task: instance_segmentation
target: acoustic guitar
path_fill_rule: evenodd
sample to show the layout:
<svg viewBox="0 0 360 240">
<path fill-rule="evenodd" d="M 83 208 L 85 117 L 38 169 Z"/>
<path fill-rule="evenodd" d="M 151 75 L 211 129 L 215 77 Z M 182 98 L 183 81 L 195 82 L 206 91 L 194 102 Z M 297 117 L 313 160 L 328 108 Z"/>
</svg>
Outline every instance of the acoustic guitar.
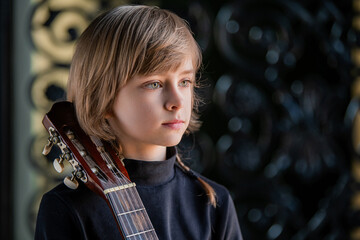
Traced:
<svg viewBox="0 0 360 240">
<path fill-rule="evenodd" d="M 55 171 L 62 172 L 64 168 L 64 161 L 68 161 L 73 169 L 72 175 L 65 178 L 64 182 L 69 188 L 76 189 L 78 186 L 78 180 L 82 181 L 91 190 L 102 197 L 106 201 L 112 212 L 123 239 L 135 240 L 136 239 L 156 240 L 158 238 L 141 199 L 136 189 L 135 183 L 131 182 L 122 161 L 118 156 L 113 147 L 109 143 L 92 136 L 88 136 L 80 127 L 77 121 L 75 110 L 71 102 L 63 101 L 54 104 L 49 112 L 44 116 L 43 123 L 50 135 L 48 142 L 44 149 L 43 154 L 46 155 L 50 152 L 52 146 L 57 145 L 61 151 L 61 155 L 54 160 Z"/>
</svg>

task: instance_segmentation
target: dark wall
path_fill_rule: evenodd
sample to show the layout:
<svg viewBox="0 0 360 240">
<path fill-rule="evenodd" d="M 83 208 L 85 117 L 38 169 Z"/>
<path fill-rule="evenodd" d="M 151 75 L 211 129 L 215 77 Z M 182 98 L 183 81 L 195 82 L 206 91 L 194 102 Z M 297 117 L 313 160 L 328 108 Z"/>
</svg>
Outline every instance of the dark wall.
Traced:
<svg viewBox="0 0 360 240">
<path fill-rule="evenodd" d="M 12 239 L 12 191 L 11 186 L 12 180 L 12 170 L 11 145 L 11 100 L 12 66 L 11 62 L 12 60 L 12 7 L 12 1 L 0 1 L 0 194 L 0 210 L 1 214 L 0 227 L 0 239 Z"/>
</svg>

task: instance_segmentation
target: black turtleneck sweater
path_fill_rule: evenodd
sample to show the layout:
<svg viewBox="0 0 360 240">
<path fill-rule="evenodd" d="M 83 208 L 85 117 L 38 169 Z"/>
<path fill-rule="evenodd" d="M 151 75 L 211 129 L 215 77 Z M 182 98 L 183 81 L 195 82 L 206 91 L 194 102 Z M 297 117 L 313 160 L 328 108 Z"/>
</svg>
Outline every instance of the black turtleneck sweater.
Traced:
<svg viewBox="0 0 360 240">
<path fill-rule="evenodd" d="M 165 161 L 157 161 L 153 162 L 125 159 L 124 163 L 132 181 L 136 183 L 136 187 L 147 211 L 153 225 L 160 240 L 206 240 L 211 239 L 216 240 L 225 239 L 242 240 L 241 233 L 233 202 L 227 190 L 222 186 L 201 176 L 206 181 L 214 188 L 217 198 L 217 208 L 211 206 L 205 193 L 200 184 L 193 175 L 183 172 L 175 163 L 175 154 Z M 64 184 L 60 184 L 43 196 L 38 215 L 35 236 L 35 240 L 62 240 L 66 239 L 87 240 L 93 239 L 116 240 L 122 239 L 110 209 L 104 200 L 87 188 L 84 184 L 80 184 L 79 188 L 75 190 L 67 188 Z"/>
</svg>

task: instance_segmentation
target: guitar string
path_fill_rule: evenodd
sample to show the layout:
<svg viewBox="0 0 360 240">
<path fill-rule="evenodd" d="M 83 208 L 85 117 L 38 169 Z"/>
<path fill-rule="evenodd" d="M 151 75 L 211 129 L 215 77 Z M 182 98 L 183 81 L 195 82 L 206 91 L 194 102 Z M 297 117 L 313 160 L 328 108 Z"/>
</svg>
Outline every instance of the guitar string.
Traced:
<svg viewBox="0 0 360 240">
<path fill-rule="evenodd" d="M 145 211 L 143 215 L 142 214 L 143 221 L 144 219 L 143 223 L 144 221 L 147 225 L 147 228 L 150 229 L 154 229 L 154 228 L 150 219 L 146 211 Z M 137 189 L 132 189 L 133 191 L 133 195 L 136 195 L 135 199 L 140 199 L 141 199 L 139 195 L 138 191 L 135 190 Z M 149 233 L 155 238 L 153 239 L 157 239 L 157 236 L 155 230 Z M 141 202 L 142 205 L 142 201 L 140 200 Z"/>
<path fill-rule="evenodd" d="M 137 229 L 135 225 L 134 226 L 134 221 L 131 221 L 129 222 L 123 219 L 122 217 L 125 217 L 125 219 L 128 219 L 129 214 L 128 213 L 122 205 L 120 203 L 121 208 L 123 209 L 124 215 L 117 215 L 117 216 L 121 222 L 126 222 L 129 224 L 129 228 L 127 229 L 131 229 L 130 233 L 128 230 L 126 234 L 125 233 L 125 238 L 127 239 L 132 237 L 130 236 L 134 236 L 136 240 L 137 239 L 141 240 L 143 239 L 141 235 L 136 235 L 141 231 L 134 231 L 133 228 Z M 112 192 L 108 194 L 110 195 L 113 202 L 117 203 L 121 201 L 119 197 L 116 193 L 117 192 Z"/>
<path fill-rule="evenodd" d="M 86 155 L 84 157 L 87 161 L 87 163 L 94 174 L 99 175 L 100 175 L 100 179 L 101 178 L 105 181 L 109 180 L 108 179 L 104 173 L 99 169 L 96 167 L 98 166 L 92 158 L 91 156 L 86 153 L 86 150 L 84 146 L 75 138 L 71 140 L 72 142 L 75 146 L 78 152 L 79 152 L 83 151 Z M 98 170 L 97 171 L 95 174 L 94 169 Z"/>
<path fill-rule="evenodd" d="M 108 167 L 112 172 L 115 175 L 121 175 L 119 176 L 121 177 L 116 179 L 121 182 L 118 182 L 114 183 L 114 184 L 119 185 L 124 185 L 130 183 L 121 172 L 113 170 L 118 168 L 114 165 L 109 156 L 105 151 L 103 147 L 103 145 L 99 139 L 99 142 L 93 140 L 94 144 L 101 147 L 102 151 L 99 151 L 101 156 L 106 163 Z M 110 198 L 114 201 L 117 202 L 116 206 L 120 205 L 121 209 L 122 207 L 122 212 L 129 212 L 131 209 L 129 202 L 124 199 L 125 196 L 122 194 L 119 196 L 122 198 Z M 132 233 L 137 232 L 138 232 L 138 230 L 134 222 L 131 217 L 127 213 L 125 216 L 125 221 L 122 216 L 116 215 L 119 220 L 119 221 L 124 222 L 126 221 L 129 225 L 130 229 Z M 118 208 L 116 208 L 117 212 L 120 212 Z M 130 234 L 125 234 L 128 235 Z"/>
<path fill-rule="evenodd" d="M 87 161 L 87 162 L 91 169 L 92 169 L 98 165 L 94 162 L 94 161 L 89 155 L 85 153 L 86 151 L 85 147 L 75 138 L 71 139 L 71 141 L 76 148 L 79 153 L 82 151 L 86 154 L 84 157 Z M 127 222 L 122 222 L 123 226 L 130 226 L 128 227 L 122 228 L 123 232 L 125 229 L 127 232 L 130 228 L 133 233 L 133 230 L 131 226 L 131 222 L 127 217 Z M 107 178 L 103 172 L 104 171 L 102 171 L 98 169 L 97 174 L 98 175 L 105 180 L 107 180 Z M 110 203 L 114 209 L 114 207 L 113 204 L 110 200 Z M 115 209 L 119 212 L 119 210 L 115 205 Z M 119 221 L 121 220 L 117 217 L 117 221 L 121 224 Z M 129 233 L 124 233 L 127 235 L 129 235 Z M 93 142 L 96 146 L 96 144 L 93 140 Z M 72 131 L 71 133 L 73 134 Z M 123 177 L 125 177 L 124 175 Z"/>
<path fill-rule="evenodd" d="M 139 210 L 133 213 L 132 212 L 133 218 L 137 226 L 137 228 L 142 230 L 143 231 L 153 229 L 152 225 L 148 223 L 150 222 L 145 220 L 147 219 L 143 216 L 147 214 L 147 213 L 141 201 L 139 202 L 136 198 L 132 197 L 129 196 L 132 195 L 132 192 L 137 192 L 134 186 L 131 188 L 125 189 L 126 193 L 127 194 L 123 196 L 126 197 L 127 197 L 129 202 L 131 203 L 133 209 L 137 210 Z M 144 239 L 148 239 L 148 234 L 146 234 Z"/>
<path fill-rule="evenodd" d="M 128 209 L 125 211 L 128 212 L 134 211 L 136 212 L 128 213 L 130 214 L 125 214 L 125 216 L 129 215 L 129 216 L 134 224 L 135 229 L 137 229 L 137 232 L 141 232 L 145 230 L 150 229 L 141 224 L 145 221 L 139 221 L 139 214 L 141 214 L 145 211 L 137 211 L 135 210 L 144 209 L 143 205 L 135 198 L 130 196 L 131 192 L 129 191 L 136 191 L 135 187 L 129 187 L 131 188 L 122 189 L 121 191 L 122 193 L 118 192 L 118 191 L 113 193 L 119 197 L 117 198 L 121 198 L 124 202 L 128 203 Z M 122 174 L 116 166 L 113 166 L 115 167 L 111 169 L 115 174 Z M 127 178 L 123 178 L 119 181 L 124 185 L 129 182 Z M 103 157 L 104 158 L 105 158 L 107 162 L 111 161 L 110 157 L 106 152 Z M 140 235 L 137 236 L 141 239 L 143 239 L 144 238 Z M 145 220 L 145 218 L 142 219 Z M 135 238 L 137 237 L 136 235 Z"/>
<path fill-rule="evenodd" d="M 138 220 L 139 218 L 142 223 L 145 223 L 146 227 L 146 229 L 154 229 L 146 211 L 143 211 L 139 213 Z M 130 193 L 133 197 L 131 198 L 135 199 L 135 202 L 140 206 L 143 208 L 145 208 L 137 191 L 135 188 L 131 188 L 133 189 L 129 189 Z"/>
<path fill-rule="evenodd" d="M 99 151 L 102 156 L 101 156 L 107 163 L 109 167 L 110 165 L 110 170 L 115 174 L 120 175 L 120 180 L 122 180 L 121 184 L 124 185 L 130 183 L 130 182 L 119 169 L 115 166 L 110 157 L 106 151 L 103 152 Z M 139 221 L 134 222 L 141 224 L 141 229 L 153 229 L 152 224 L 146 211 L 141 211 L 139 212 L 135 212 L 135 218 Z M 132 200 L 135 200 L 136 205 L 141 207 L 131 207 L 134 209 L 144 208 L 140 197 L 137 192 L 135 188 L 128 189 L 124 189 L 129 199 L 130 199 L 129 194 L 133 195 Z M 78 142 L 75 137 L 74 143 L 78 150 L 86 151 L 82 144 Z M 100 139 L 91 138 L 94 144 L 97 146 L 104 147 Z M 130 227 L 133 232 L 132 226 L 134 225 L 129 223 L 134 221 L 130 221 L 126 215 L 127 224 L 123 222 Z M 91 161 L 92 165 L 96 165 L 92 158 L 88 155 L 86 155 L 86 158 Z M 132 203 L 135 201 L 127 201 L 123 198 L 126 196 L 119 194 L 122 198 L 123 202 Z M 154 231 L 150 231 L 151 236 L 157 239 L 156 232 Z M 108 179 L 104 175 L 102 171 L 98 171 L 98 174 L 102 175 L 102 179 Z M 147 224 L 145 228 L 142 223 Z M 115 206 L 116 210 L 119 211 L 119 209 Z M 147 239 L 148 234 L 144 235 Z M 118 219 L 119 222 L 124 219 Z M 135 229 L 140 228 L 135 226 Z M 139 235 L 140 239 L 143 238 Z M 120 206 L 122 206 L 121 203 L 120 201 Z M 127 191 L 130 190 L 131 192 Z"/>
<path fill-rule="evenodd" d="M 135 213 L 135 216 L 138 221 L 137 222 L 141 224 L 141 229 L 146 230 L 153 230 L 148 232 L 145 235 L 145 236 L 147 240 L 149 236 L 151 240 L 152 239 L 158 239 L 149 217 L 135 187 L 131 187 L 133 188 L 122 189 L 126 191 L 126 195 L 129 200 L 127 201 L 131 203 L 136 203 L 137 206 L 133 208 L 136 209 L 144 209 L 143 211 L 139 211 Z M 129 198 L 129 194 L 130 194 L 134 197 Z M 121 196 L 125 196 L 125 193 L 124 195 Z M 135 201 L 131 201 L 134 200 L 135 198 Z M 145 224 L 146 226 L 143 225 Z"/>
<path fill-rule="evenodd" d="M 120 196 L 116 197 L 113 196 L 113 192 L 111 192 L 106 195 L 109 195 L 112 200 L 113 201 L 118 204 L 115 204 L 117 213 L 126 213 L 132 210 L 131 209 L 131 208 L 128 201 L 124 198 L 124 194 L 120 194 Z M 127 236 L 132 234 L 136 232 L 138 232 L 137 228 L 131 218 L 132 217 L 127 214 L 125 214 L 123 218 L 122 215 L 116 214 L 118 215 L 116 215 L 120 222 L 127 222 L 130 227 L 132 233 L 128 233 L 126 234 Z M 120 178 L 120 183 L 118 182 L 114 184 L 118 185 L 125 185 L 129 183 L 129 182 L 122 178 Z M 112 168 L 111 170 L 115 175 L 115 172 Z M 120 206 L 121 209 L 120 209 L 116 206 Z M 119 191 L 122 191 L 127 189 L 123 189 Z M 103 154 L 101 154 L 103 158 L 104 158 Z M 107 158 L 105 155 L 105 159 Z"/>
<path fill-rule="evenodd" d="M 146 211 L 142 211 L 137 214 L 137 218 L 139 219 L 142 224 L 144 229 L 154 229 Z M 129 190 L 134 197 L 135 201 L 138 205 L 144 209 L 146 209 L 145 208 L 136 189 L 129 189 Z M 139 200 L 140 198 L 140 202 Z"/>
<path fill-rule="evenodd" d="M 137 189 L 132 187 L 132 188 L 125 189 L 127 193 L 127 196 L 129 200 L 128 202 L 132 203 L 134 202 L 141 208 L 145 208 L 139 195 Z M 142 224 L 142 229 L 154 229 L 150 219 L 146 211 L 139 211 L 141 212 L 136 212 L 136 216 L 139 221 L 140 219 L 140 223 L 145 223 L 146 227 L 145 228 Z M 153 237 L 149 239 L 158 239 L 155 230 L 151 231 L 146 234 L 146 239 L 148 235 L 149 234 Z M 106 151 L 105 154 L 107 161 L 112 161 L 110 157 Z M 114 169 L 119 173 L 123 175 L 119 169 L 115 166 L 114 165 Z M 134 208 L 139 210 L 139 207 Z M 133 196 L 131 198 L 129 194 Z M 124 176 L 127 181 L 128 179 Z M 132 192 L 127 192 L 130 191 Z"/>
<path fill-rule="evenodd" d="M 117 167 L 113 162 L 111 158 L 107 152 L 106 152 L 102 143 L 100 139 L 93 137 L 92 136 L 92 140 L 96 146 L 101 147 L 102 151 L 100 151 L 101 156 L 110 167 L 108 168 L 116 175 L 120 175 L 121 177 L 119 178 L 120 184 L 124 185 L 130 183 L 130 182 L 124 175 Z M 140 203 L 137 198 L 133 196 L 132 199 L 129 195 L 130 194 L 129 189 L 129 188 L 125 189 L 120 190 L 126 193 L 120 194 L 118 194 L 121 199 L 124 203 L 127 203 L 127 206 L 124 205 L 124 211 L 129 212 L 142 208 L 144 208 L 143 207 L 140 200 Z M 137 231 L 139 228 L 144 229 L 145 229 L 144 225 L 142 223 L 145 221 L 139 221 L 139 214 L 143 214 L 141 213 L 145 211 L 141 211 L 139 212 L 137 211 L 133 213 L 135 214 L 129 213 L 131 214 L 125 214 L 125 217 L 129 222 L 129 216 L 132 221 L 130 221 L 130 222 L 134 223 L 134 227 Z M 130 189 L 137 192 L 135 188 L 131 187 Z M 137 206 L 134 206 L 134 198 L 136 203 Z M 139 236 L 141 240 L 142 239 L 142 235 L 137 235 Z M 120 206 L 122 206 L 119 198 Z M 122 216 L 119 216 L 120 219 L 122 219 Z M 127 197 L 128 201 L 124 198 Z M 131 215 L 135 215 L 136 216 L 131 216 Z M 125 207 L 127 208 L 125 211 Z M 133 230 L 132 228 L 131 226 L 131 230 Z M 142 219 L 145 220 L 145 218 Z M 149 225 L 148 223 L 147 226 Z"/>
<path fill-rule="evenodd" d="M 136 188 L 132 187 L 132 188 L 123 189 L 127 192 L 123 196 L 128 198 L 128 203 L 129 201 L 131 205 L 133 202 L 136 206 L 133 207 L 133 209 L 145 209 L 145 208 L 137 191 Z M 146 230 L 154 229 L 146 211 L 139 211 L 137 212 L 136 212 L 134 217 L 137 219 L 136 223 L 140 223 L 141 225 L 141 229 Z M 146 234 L 146 240 L 148 235 L 149 234 L 154 235 L 156 235 L 154 230 L 150 233 Z M 106 160 L 111 161 L 111 158 Z M 115 169 L 116 171 L 120 171 L 116 168 Z M 106 157 L 109 158 L 108 154 Z"/>
<path fill-rule="evenodd" d="M 127 237 L 130 233 L 128 232 L 131 227 L 130 224 L 130 222 L 121 222 L 121 220 L 116 213 L 116 218 L 119 224 L 125 239 L 126 239 L 126 235 Z M 118 208 L 117 208 L 116 204 L 114 205 L 115 200 L 112 200 L 112 198 L 110 194 L 109 194 L 106 196 L 109 200 L 110 204 L 112 208 L 112 209 L 116 209 L 117 212 L 119 212 Z"/>
<path fill-rule="evenodd" d="M 141 235 L 137 235 L 137 234 L 142 232 L 146 230 L 147 229 L 143 229 L 139 230 L 140 229 L 139 226 L 135 226 L 136 225 L 136 221 L 132 218 L 131 219 L 133 220 L 132 222 L 134 225 L 137 230 L 137 231 L 131 233 L 126 236 L 133 235 L 134 235 L 135 238 L 143 239 L 143 236 Z M 119 192 L 113 192 L 109 194 L 113 194 L 115 196 L 114 199 L 116 201 L 120 201 L 119 197 L 120 198 L 123 198 Z M 120 215 L 119 218 L 126 217 L 129 215 L 131 218 L 131 215 L 135 212 L 130 211 L 126 211 L 125 210 L 124 215 Z M 126 189 L 124 189 L 120 191 L 124 191 Z M 136 211 L 135 209 L 134 211 Z"/>
</svg>

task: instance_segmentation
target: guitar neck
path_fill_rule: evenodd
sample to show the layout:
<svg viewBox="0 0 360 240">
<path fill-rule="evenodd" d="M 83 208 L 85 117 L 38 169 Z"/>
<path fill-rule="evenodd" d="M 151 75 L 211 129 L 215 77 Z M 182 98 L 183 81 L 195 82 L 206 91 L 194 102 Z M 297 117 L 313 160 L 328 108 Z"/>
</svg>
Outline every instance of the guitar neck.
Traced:
<svg viewBox="0 0 360 240">
<path fill-rule="evenodd" d="M 147 213 L 143 204 L 139 196 L 134 183 L 129 183 L 121 186 L 105 190 L 107 198 L 113 211 L 114 215 L 123 234 L 124 239 L 146 239 L 157 240 L 158 238 Z"/>
<path fill-rule="evenodd" d="M 106 200 L 111 209 L 123 238 L 127 240 L 144 239 L 157 240 L 158 238 L 146 211 L 135 187 L 134 183 L 130 182 L 129 177 L 125 168 L 114 149 L 108 142 L 104 142 L 100 139 L 94 136 L 89 136 L 82 130 L 77 121 L 74 106 L 69 102 L 59 102 L 54 104 L 50 112 L 46 114 L 43 120 L 43 124 L 50 134 L 48 148 L 55 144 L 59 147 L 62 153 L 58 160 L 55 159 L 57 171 L 62 171 L 62 161 L 67 160 L 73 168 L 72 178 L 66 178 L 65 184 L 71 188 L 76 188 L 78 184 L 76 178 L 80 179 L 93 191 L 98 194 Z M 46 149 L 45 154 L 49 153 L 49 149 Z"/>
</svg>

